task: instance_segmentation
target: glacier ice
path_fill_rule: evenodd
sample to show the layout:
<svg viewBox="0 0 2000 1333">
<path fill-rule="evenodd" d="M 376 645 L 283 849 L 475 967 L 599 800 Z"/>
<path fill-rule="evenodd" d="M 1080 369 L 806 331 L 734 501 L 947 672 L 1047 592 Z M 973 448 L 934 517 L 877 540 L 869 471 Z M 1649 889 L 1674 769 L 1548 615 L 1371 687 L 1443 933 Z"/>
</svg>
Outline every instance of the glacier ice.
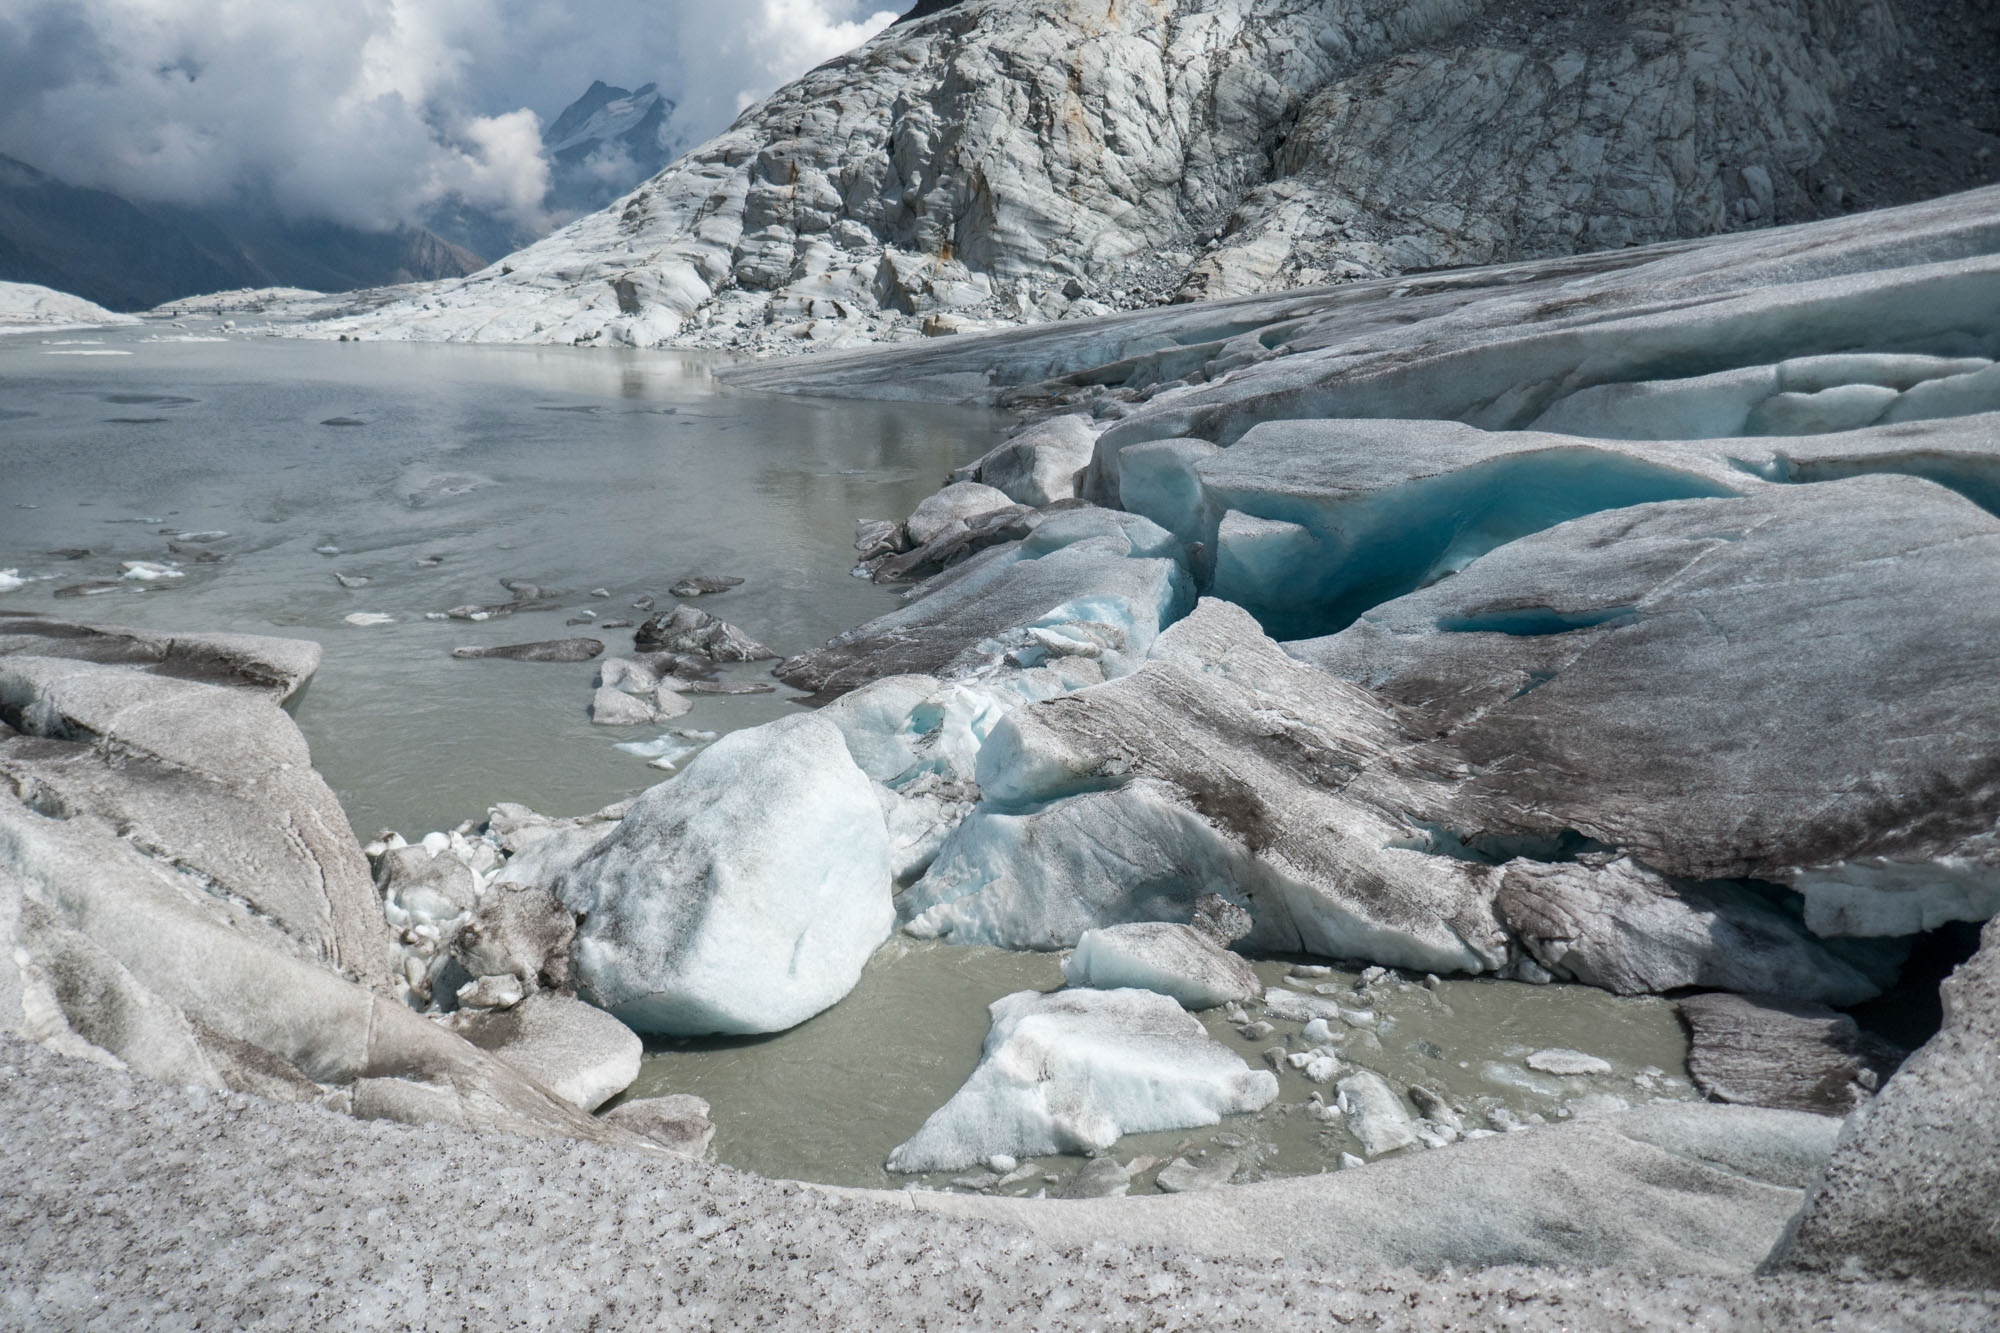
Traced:
<svg viewBox="0 0 2000 1333">
<path fill-rule="evenodd" d="M 1437 812 L 1437 822 L 1465 832 L 1558 839 L 1571 830 L 1672 878 L 1821 886 L 1827 903 L 1868 876 L 1835 867 L 1912 864 L 1904 882 L 1914 888 L 1927 875 L 1958 912 L 1986 909 L 1959 889 L 2000 874 L 1989 779 L 2000 723 L 1986 665 L 2000 628 L 2000 605 L 1988 593 L 2000 565 L 2000 520 L 1943 487 L 1905 475 L 1770 488 L 1738 499 L 1653 505 L 1580 519 L 1495 550 L 1453 579 L 1374 609 L 1342 634 L 1287 646 L 1292 653 L 1418 711 L 1426 732 L 1446 738 L 1473 774 Z M 1630 610 L 1601 623 L 1539 638 L 1448 629 L 1533 610 L 1586 622 L 1611 607 Z M 1915 926 L 1923 912 L 1891 912 Z"/>
<path fill-rule="evenodd" d="M 1288 658 L 1240 608 L 1210 598 L 1160 638 L 1142 671 L 1076 695 L 1015 710 L 996 728 L 978 757 L 981 801 L 898 905 L 910 933 L 1003 947 L 1052 949 L 1071 946 L 1089 928 L 1144 920 L 1188 921 L 1198 896 L 1212 891 L 1249 906 L 1252 947 L 1367 959 L 1431 971 L 1484 971 L 1502 964 L 1507 948 L 1489 909 L 1493 883 L 1487 868 L 1408 849 L 1419 831 L 1396 814 L 1386 795 L 1352 799 L 1341 790 L 1361 768 L 1379 768 L 1385 789 L 1406 800 L 1437 779 L 1399 757 L 1409 748 L 1391 715 L 1365 693 Z"/>
<path fill-rule="evenodd" d="M 794 1026 L 843 998 L 854 985 L 866 960 L 893 927 L 888 831 L 874 787 L 852 760 L 839 729 L 819 718 L 804 715 L 724 737 L 693 760 L 679 777 L 651 789 L 607 838 L 562 877 L 558 894 L 579 920 L 572 961 L 577 992 L 640 1031 L 682 1035 L 771 1032 Z"/>
<path fill-rule="evenodd" d="M 1100 1153 L 1125 1134 L 1213 1125 L 1225 1115 L 1259 1111 L 1278 1097 L 1277 1077 L 1267 1070 L 1252 1070 L 1171 999 L 1148 990 L 1020 992 L 996 1001 L 979 1065 L 958 1092 L 888 1158 L 889 1169 L 907 1173 L 972 1167 L 997 1153 L 1025 1159 L 1052 1153 Z"/>
<path fill-rule="evenodd" d="M 1142 659 L 1153 638 L 1192 604 L 1192 591 L 1176 540 L 1141 516 L 1084 508 L 1053 514 L 1026 539 L 988 549 L 915 588 L 904 606 L 836 638 L 823 647 L 780 664 L 777 676 L 826 700 L 889 675 L 927 675 L 949 680 L 991 671 L 1017 649 L 1031 648 L 1030 631 L 1081 621 L 1117 629 L 1124 645 L 1103 658 L 1105 674 L 1116 674 Z"/>
</svg>

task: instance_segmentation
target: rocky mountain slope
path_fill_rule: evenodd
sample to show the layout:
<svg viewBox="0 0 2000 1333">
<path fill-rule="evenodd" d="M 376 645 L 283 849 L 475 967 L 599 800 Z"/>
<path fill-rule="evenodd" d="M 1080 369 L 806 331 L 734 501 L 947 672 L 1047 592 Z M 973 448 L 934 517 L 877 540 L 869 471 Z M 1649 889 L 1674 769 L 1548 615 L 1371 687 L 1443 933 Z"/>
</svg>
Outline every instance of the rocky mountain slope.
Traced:
<svg viewBox="0 0 2000 1333">
<path fill-rule="evenodd" d="M 1573 0 L 1169 0 L 1144 6 L 1080 0 L 971 0 L 912 18 L 791 85 L 628 197 L 480 275 L 329 328 L 359 336 L 601 344 L 841 342 L 1105 313 L 1109 310 L 1434 268 L 1604 249 L 1833 214 L 1934 189 L 1987 179 L 1990 131 L 1991 5 L 1903 6 L 1891 0 L 1580 4 Z M 1865 128 L 1907 120 L 1912 134 L 1951 141 L 1950 169 L 1887 161 Z M 1970 60 L 1905 48 L 1911 18 L 1939 16 Z M 1922 87 L 1883 86 L 1907 73 Z"/>
<path fill-rule="evenodd" d="M 252 208 L 195 209 L 134 202 L 104 191 L 76 188 L 24 163 L 0 157 L 0 280 L 54 287 L 116 310 L 146 310 L 176 298 L 233 289 L 283 286 L 325 291 L 458 277 L 478 269 L 484 260 L 418 227 L 373 234 L 327 222 L 295 222 Z"/>
</svg>

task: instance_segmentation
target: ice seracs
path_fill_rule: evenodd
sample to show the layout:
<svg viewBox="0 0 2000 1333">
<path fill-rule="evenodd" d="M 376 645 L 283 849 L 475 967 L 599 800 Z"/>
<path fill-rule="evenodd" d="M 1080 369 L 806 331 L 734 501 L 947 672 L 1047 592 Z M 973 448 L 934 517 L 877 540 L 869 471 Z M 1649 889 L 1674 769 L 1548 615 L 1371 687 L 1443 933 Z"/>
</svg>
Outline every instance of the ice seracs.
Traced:
<svg viewBox="0 0 2000 1333">
<path fill-rule="evenodd" d="M 1126 1133 L 1216 1124 L 1225 1115 L 1261 1110 L 1278 1096 L 1277 1078 L 1268 1071 L 1250 1069 L 1171 999 L 1149 990 L 1022 992 L 996 1001 L 980 1064 L 962 1088 L 888 1159 L 891 1171 L 912 1172 L 966 1168 L 1000 1152 L 1018 1158 L 1055 1153 L 1094 1153 L 1108 1148 Z"/>
</svg>

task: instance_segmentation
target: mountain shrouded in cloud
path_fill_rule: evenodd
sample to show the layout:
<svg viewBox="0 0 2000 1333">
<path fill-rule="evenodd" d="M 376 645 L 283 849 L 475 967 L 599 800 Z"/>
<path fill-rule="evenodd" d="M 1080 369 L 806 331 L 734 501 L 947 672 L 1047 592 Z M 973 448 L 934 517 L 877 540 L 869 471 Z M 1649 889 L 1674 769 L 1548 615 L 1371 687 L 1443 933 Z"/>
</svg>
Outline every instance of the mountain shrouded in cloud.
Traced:
<svg viewBox="0 0 2000 1333">
<path fill-rule="evenodd" d="M 685 145 L 718 131 L 754 99 L 887 26 L 895 15 L 869 0 L 407 0 L 0 0 L 0 152 L 68 182 L 139 201 L 187 207 L 244 206 L 371 231 L 412 224 L 446 203 L 486 212 L 530 233 L 548 228 L 550 166 L 543 152 L 542 125 L 599 78 L 637 87 L 654 82 L 676 105 L 672 134 Z"/>
</svg>

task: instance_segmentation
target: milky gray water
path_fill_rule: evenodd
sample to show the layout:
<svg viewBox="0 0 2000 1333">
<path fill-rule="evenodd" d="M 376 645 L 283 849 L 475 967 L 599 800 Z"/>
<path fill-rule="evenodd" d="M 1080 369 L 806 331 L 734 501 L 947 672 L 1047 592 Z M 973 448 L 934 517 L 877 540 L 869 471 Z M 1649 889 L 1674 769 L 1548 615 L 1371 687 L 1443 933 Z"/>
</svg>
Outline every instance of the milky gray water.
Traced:
<svg viewBox="0 0 2000 1333">
<path fill-rule="evenodd" d="M 453 660 L 452 647 L 588 635 L 627 649 L 632 632 L 565 623 L 645 618 L 632 604 L 691 574 L 733 574 L 745 586 L 699 603 L 786 654 L 798 652 L 897 604 L 895 595 L 850 576 L 855 519 L 901 516 L 1001 434 L 994 415 L 944 407 L 749 396 L 719 389 L 709 358 L 669 353 L 301 342 L 231 334 L 206 326 L 0 338 L 0 567 L 27 579 L 0 607 L 167 629 L 228 630 L 317 639 L 327 658 L 295 714 L 359 834 L 449 828 L 505 799 L 556 814 L 586 813 L 668 777 L 613 745 L 679 729 L 720 733 L 797 711 L 794 692 L 697 700 L 686 718 L 636 731 L 592 726 L 585 715 L 596 666 Z M 858 1185 L 892 1184 L 882 1159 L 951 1096 L 976 1063 L 992 999 L 1061 984 L 1056 958 L 897 940 L 883 948 L 850 998 L 799 1029 L 760 1040 L 654 1044 L 634 1096 L 692 1091 L 715 1106 L 717 1160 L 768 1174 Z M 1492 1116 L 1561 1118 L 1603 1098 L 1686 1097 L 1684 1040 L 1670 1005 L 1576 988 L 1449 980 L 1436 992 L 1400 977 L 1374 989 L 1381 1027 L 1342 1034 L 1344 1060 L 1405 1085 L 1421 1082 L 1463 1106 L 1473 1126 Z M 1128 1137 L 1115 1152 L 1141 1192 L 1176 1154 L 1229 1154 L 1244 1179 L 1331 1169 L 1357 1142 L 1307 1110 L 1318 1087 L 1287 1066 L 1278 1106 L 1204 1130 Z M 476 623 L 425 617 L 460 605 L 508 602 L 507 578 L 563 590 L 555 608 Z M 1576 1046 L 1613 1061 L 1611 1073 L 1577 1080 L 1531 1074 L 1522 1058 L 1541 1046 Z M 1245 1038 L 1217 1012 L 1203 1016 L 1211 1033 L 1255 1064 L 1274 1043 L 1301 1049 L 1300 1024 Z M 1063 1193 L 1081 1162 L 1050 1157 L 1001 1189 Z M 1352 986 L 1350 974 L 1301 982 L 1274 960 L 1258 965 L 1268 984 Z M 180 577 L 146 582 L 125 576 L 128 561 L 176 566 Z M 768 681 L 768 663 L 724 668 L 731 680 Z"/>
<path fill-rule="evenodd" d="M 712 360 L 670 353 L 326 343 L 243 337 L 224 342 L 168 342 L 154 329 L 0 339 L 0 565 L 34 581 L 0 599 L 0 606 L 153 627 L 244 631 L 318 640 L 326 665 L 295 710 L 316 759 L 361 834 L 448 828 L 505 798 L 557 813 L 582 813 L 641 790 L 665 776 L 611 745 L 664 732 L 593 727 L 585 716 L 596 666 L 452 660 L 452 647 L 593 635 L 615 652 L 632 648 L 631 631 L 566 626 L 571 618 L 644 620 L 632 603 L 694 573 L 737 575 L 745 586 L 699 603 L 781 652 L 797 653 L 895 605 L 895 595 L 849 576 L 856 518 L 902 515 L 998 436 L 997 418 L 963 409 L 728 395 L 711 380 Z M 672 728 L 722 732 L 796 711 L 792 691 L 764 697 L 703 697 Z M 426 621 L 425 613 L 511 600 L 502 578 L 567 590 L 560 608 L 478 623 Z M 167 551 L 174 533 L 227 532 L 202 546 L 225 557 L 207 565 Z M 148 583 L 121 577 L 125 561 L 177 562 L 184 576 Z M 731 678 L 768 681 L 768 663 L 729 668 Z M 103 581 L 117 586 L 94 595 L 58 598 L 57 592 Z M 390 615 L 394 623 L 357 628 L 350 614 Z M 350 590 L 335 575 L 370 581 Z"/>
</svg>

